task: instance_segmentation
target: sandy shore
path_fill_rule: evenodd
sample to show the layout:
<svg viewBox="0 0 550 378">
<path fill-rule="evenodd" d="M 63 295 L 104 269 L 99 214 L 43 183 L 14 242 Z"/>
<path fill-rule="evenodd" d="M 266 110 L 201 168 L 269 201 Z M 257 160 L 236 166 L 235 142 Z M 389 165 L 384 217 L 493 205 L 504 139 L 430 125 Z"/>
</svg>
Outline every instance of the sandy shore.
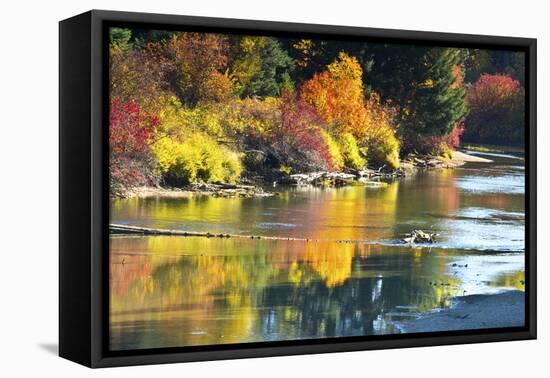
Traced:
<svg viewBox="0 0 550 378">
<path fill-rule="evenodd" d="M 452 161 L 458 163 L 476 162 L 477 163 L 489 163 L 493 162 L 492 160 L 472 155 L 459 151 L 454 151 L 452 154 Z"/>
<path fill-rule="evenodd" d="M 472 295 L 453 298 L 454 306 L 437 312 L 433 312 L 425 314 L 413 320 L 396 324 L 402 333 L 412 333 L 491 328 L 514 327 L 524 326 L 525 322 L 525 296 L 523 291 L 513 290 L 491 295 Z"/>
</svg>

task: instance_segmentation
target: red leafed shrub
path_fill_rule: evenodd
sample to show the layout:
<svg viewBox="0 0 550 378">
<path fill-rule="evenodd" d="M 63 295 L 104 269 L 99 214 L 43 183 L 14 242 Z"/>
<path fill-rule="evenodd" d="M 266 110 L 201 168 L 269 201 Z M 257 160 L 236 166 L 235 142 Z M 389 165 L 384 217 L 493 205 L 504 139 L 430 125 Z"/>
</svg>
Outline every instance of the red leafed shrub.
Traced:
<svg viewBox="0 0 550 378">
<path fill-rule="evenodd" d="M 111 102 L 109 135 L 110 155 L 110 183 L 112 195 L 121 195 L 127 190 L 133 187 L 147 185 L 156 185 L 158 180 L 153 173 L 154 161 L 151 154 L 150 141 L 159 122 L 158 117 L 149 116 L 142 111 L 137 103 L 131 100 L 124 102 L 119 99 L 115 99 Z"/>
<path fill-rule="evenodd" d="M 525 120 L 524 101 L 524 91 L 519 82 L 506 75 L 494 75 L 484 74 L 469 88 L 467 97 L 470 113 L 465 121 L 464 140 L 473 142 L 512 145 L 522 144 L 524 139 L 524 124 Z"/>
<path fill-rule="evenodd" d="M 278 160 L 283 164 L 294 168 L 300 171 L 325 170 L 332 170 L 334 166 L 327 144 L 322 132 L 323 122 L 314 109 L 304 101 L 296 96 L 295 92 L 286 92 L 282 94 L 280 101 L 281 122 L 279 127 L 274 134 L 274 140 L 278 155 Z"/>
<path fill-rule="evenodd" d="M 455 124 L 451 133 L 441 137 L 432 137 L 436 139 L 440 139 L 440 142 L 445 144 L 447 146 L 452 149 L 456 149 L 460 146 L 461 138 L 462 135 L 464 131 L 464 126 L 463 121 L 459 123 Z"/>
<path fill-rule="evenodd" d="M 461 137 L 464 131 L 464 127 L 462 122 L 460 122 L 455 124 L 451 132 L 448 134 L 441 136 L 434 135 L 430 136 L 416 135 L 410 135 L 405 142 L 405 149 L 408 151 L 426 154 L 448 155 L 449 151 L 460 147 Z"/>
</svg>

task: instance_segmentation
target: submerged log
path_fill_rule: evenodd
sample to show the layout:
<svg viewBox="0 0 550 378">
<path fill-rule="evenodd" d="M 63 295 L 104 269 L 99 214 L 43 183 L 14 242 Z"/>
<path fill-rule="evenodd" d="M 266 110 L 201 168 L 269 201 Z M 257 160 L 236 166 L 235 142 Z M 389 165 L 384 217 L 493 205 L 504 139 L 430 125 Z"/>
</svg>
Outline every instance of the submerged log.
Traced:
<svg viewBox="0 0 550 378">
<path fill-rule="evenodd" d="M 266 236 L 254 235 L 234 234 L 191 231 L 167 229 L 161 229 L 145 227 L 134 226 L 115 224 L 109 224 L 109 230 L 111 234 L 120 235 L 157 235 L 174 236 L 195 237 L 218 238 L 229 238 L 252 239 L 283 240 L 306 241 L 312 240 L 305 238 L 285 237 Z"/>
<path fill-rule="evenodd" d="M 274 236 L 238 234 L 218 233 L 191 231 L 167 229 L 162 229 L 116 224 L 109 224 L 109 230 L 111 234 L 123 236 L 125 235 L 130 236 L 172 236 L 195 237 L 218 238 L 238 238 L 236 239 L 269 240 L 298 241 L 303 242 L 323 242 L 346 243 L 358 244 L 363 243 L 368 243 L 368 240 L 344 240 L 322 239 L 314 239 L 297 237 L 281 236 Z"/>
</svg>

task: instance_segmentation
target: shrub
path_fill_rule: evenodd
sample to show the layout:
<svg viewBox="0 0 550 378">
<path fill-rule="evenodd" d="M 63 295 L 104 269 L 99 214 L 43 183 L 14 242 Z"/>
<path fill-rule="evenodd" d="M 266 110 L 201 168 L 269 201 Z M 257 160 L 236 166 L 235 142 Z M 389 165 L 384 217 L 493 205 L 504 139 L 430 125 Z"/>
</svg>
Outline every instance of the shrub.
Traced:
<svg viewBox="0 0 550 378">
<path fill-rule="evenodd" d="M 339 145 L 333 137 L 329 133 L 324 130 L 320 130 L 320 133 L 326 145 L 329 157 L 329 170 L 334 171 L 339 171 L 343 169 L 345 162 Z"/>
<path fill-rule="evenodd" d="M 392 124 L 395 113 L 395 109 L 387 105 L 383 105 L 380 101 L 380 97 L 373 91 L 365 106 L 367 117 L 366 115 L 365 125 L 360 140 L 360 145 L 366 149 L 366 155 L 370 164 L 379 165 L 385 165 L 393 169 L 399 168 L 399 155 L 400 143 L 396 136 L 395 130 Z"/>
<path fill-rule="evenodd" d="M 158 140 L 152 147 L 158 162 L 159 170 L 164 176 L 167 183 L 178 186 L 200 181 L 212 183 L 217 182 L 236 182 L 242 171 L 242 164 L 238 154 L 216 143 L 213 139 L 202 133 L 195 133 L 181 141 L 175 138 L 165 137 Z"/>
<path fill-rule="evenodd" d="M 260 136 L 265 137 L 273 132 L 277 124 L 281 123 L 280 104 L 279 99 L 274 97 L 268 97 L 263 99 L 255 98 L 249 98 L 227 102 L 218 106 L 218 111 L 222 114 L 221 121 L 226 134 L 237 135 L 241 137 L 245 137 L 250 136 L 255 137 Z"/>
<path fill-rule="evenodd" d="M 225 134 L 224 126 L 222 124 L 223 115 L 218 112 L 216 108 L 206 105 L 193 108 L 189 108 L 182 105 L 180 101 L 175 97 L 171 97 L 160 113 L 160 124 L 158 130 L 165 135 L 173 137 L 182 137 L 197 132 L 205 133 L 215 138 L 223 138 Z"/>
<path fill-rule="evenodd" d="M 464 135 L 464 140 L 472 142 L 497 144 L 514 145 L 522 144 L 524 140 L 525 117 L 524 100 L 524 91 L 519 82 L 506 75 L 492 75 L 484 74 L 469 88 L 467 99 L 470 109 L 470 113 L 465 122 Z"/>
<path fill-rule="evenodd" d="M 110 166 L 110 185 L 112 194 L 122 194 L 126 190 L 136 186 L 149 185 L 154 185 L 158 184 L 158 179 L 152 172 L 154 168 L 154 161 L 150 146 L 151 141 L 159 122 L 158 117 L 149 115 L 142 111 L 138 104 L 133 101 L 125 102 L 115 98 L 111 103 L 109 128 Z"/>
<path fill-rule="evenodd" d="M 381 127 L 379 131 L 376 139 L 371 139 L 367 147 L 367 156 L 370 163 L 379 166 L 385 165 L 393 169 L 399 168 L 399 140 L 395 137 L 395 133 L 392 129 Z"/>
<path fill-rule="evenodd" d="M 449 134 L 441 136 L 433 136 L 411 135 L 405 139 L 405 147 L 406 151 L 427 154 L 434 154 L 449 158 L 452 157 L 452 150 L 454 150 L 460 146 L 460 141 L 464 128 L 463 123 L 456 123 Z"/>
<path fill-rule="evenodd" d="M 360 170 L 364 168 L 366 164 L 366 160 L 361 156 L 360 150 L 355 139 L 351 133 L 345 133 L 338 139 L 341 153 L 343 158 L 343 162 L 345 167 L 353 169 Z"/>
<path fill-rule="evenodd" d="M 272 143 L 267 147 L 272 159 L 283 165 L 291 167 L 298 172 L 305 172 L 319 170 L 332 170 L 333 160 L 323 133 L 323 122 L 311 106 L 296 96 L 295 92 L 284 92 L 279 103 L 281 118 L 275 129 L 271 134 Z"/>
</svg>

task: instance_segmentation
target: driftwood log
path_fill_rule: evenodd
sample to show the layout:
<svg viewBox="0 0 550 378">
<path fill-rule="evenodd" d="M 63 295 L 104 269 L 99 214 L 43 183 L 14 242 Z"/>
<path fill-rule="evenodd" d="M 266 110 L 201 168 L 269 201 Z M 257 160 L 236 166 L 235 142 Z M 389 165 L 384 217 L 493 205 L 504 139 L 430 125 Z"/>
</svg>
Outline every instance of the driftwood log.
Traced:
<svg viewBox="0 0 550 378">
<path fill-rule="evenodd" d="M 114 224 L 109 224 L 109 230 L 111 234 L 126 235 L 160 235 L 173 236 L 196 237 L 219 238 L 229 238 L 252 239 L 281 240 L 285 240 L 304 241 L 308 242 L 313 240 L 306 238 L 284 237 L 265 236 L 257 235 L 229 234 L 230 233 L 219 233 L 203 232 L 153 228 Z"/>
</svg>

